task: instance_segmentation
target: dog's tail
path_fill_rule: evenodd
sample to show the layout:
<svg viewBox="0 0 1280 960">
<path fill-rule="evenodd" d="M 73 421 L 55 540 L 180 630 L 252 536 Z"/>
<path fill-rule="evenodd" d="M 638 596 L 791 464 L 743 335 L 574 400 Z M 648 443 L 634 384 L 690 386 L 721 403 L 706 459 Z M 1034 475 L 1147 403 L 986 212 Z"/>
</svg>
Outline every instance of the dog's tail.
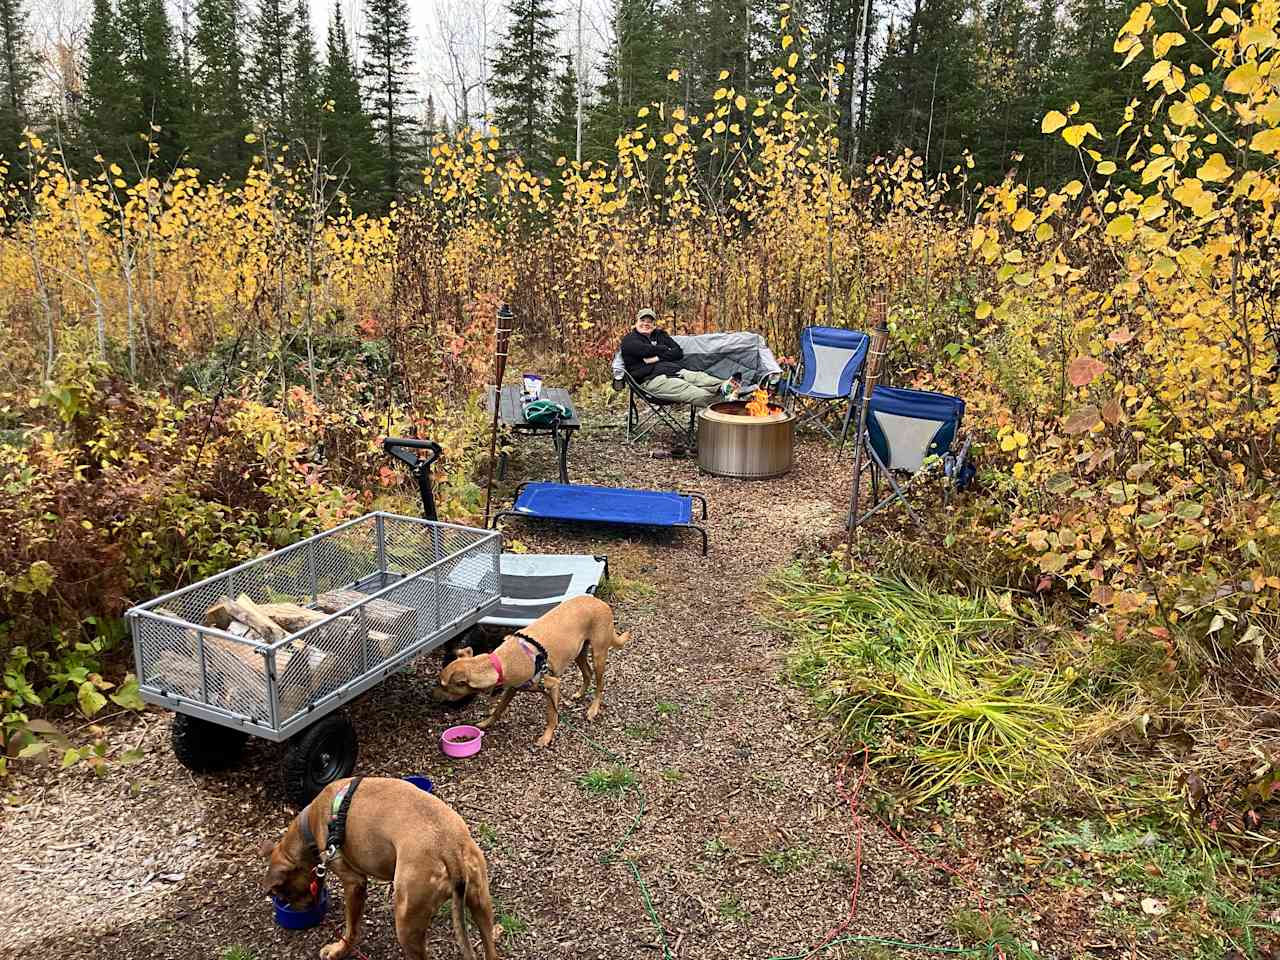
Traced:
<svg viewBox="0 0 1280 960">
<path fill-rule="evenodd" d="M 612 644 L 616 647 L 624 647 L 631 638 L 631 631 L 626 631 L 620 635 L 616 635 Z"/>
<path fill-rule="evenodd" d="M 463 953 L 463 956 L 469 957 L 473 956 L 467 936 L 464 911 L 467 888 L 467 882 L 464 875 L 455 880 L 453 885 L 451 911 L 452 923 L 455 939 Z"/>
</svg>

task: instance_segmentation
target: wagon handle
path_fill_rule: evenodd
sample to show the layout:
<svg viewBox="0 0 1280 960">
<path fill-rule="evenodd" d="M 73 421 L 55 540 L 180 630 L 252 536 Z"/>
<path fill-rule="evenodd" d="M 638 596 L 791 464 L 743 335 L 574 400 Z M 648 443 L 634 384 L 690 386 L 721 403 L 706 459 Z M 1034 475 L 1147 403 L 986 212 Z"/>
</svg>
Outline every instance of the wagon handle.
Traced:
<svg viewBox="0 0 1280 960">
<path fill-rule="evenodd" d="M 441 446 L 433 441 L 405 438 L 386 437 L 383 441 L 383 451 L 407 465 L 418 482 L 423 505 L 423 517 L 431 522 L 438 519 L 430 478 L 430 467 L 439 460 L 443 453 Z M 428 450 L 430 455 L 424 458 L 417 452 L 409 453 L 411 451 Z"/>
</svg>

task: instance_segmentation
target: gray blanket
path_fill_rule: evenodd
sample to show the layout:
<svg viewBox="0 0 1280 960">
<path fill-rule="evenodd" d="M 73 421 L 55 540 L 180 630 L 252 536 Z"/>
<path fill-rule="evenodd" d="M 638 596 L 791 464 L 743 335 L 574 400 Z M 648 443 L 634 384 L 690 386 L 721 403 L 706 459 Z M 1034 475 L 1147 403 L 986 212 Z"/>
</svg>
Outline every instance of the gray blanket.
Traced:
<svg viewBox="0 0 1280 960">
<path fill-rule="evenodd" d="M 742 373 L 746 384 L 758 383 L 783 371 L 761 335 L 748 332 L 721 332 L 698 335 L 676 335 L 671 338 L 684 350 L 684 359 L 679 363 L 687 369 L 706 372 L 725 380 L 736 373 Z M 614 380 L 623 380 L 625 370 L 620 350 L 611 361 Z"/>
</svg>

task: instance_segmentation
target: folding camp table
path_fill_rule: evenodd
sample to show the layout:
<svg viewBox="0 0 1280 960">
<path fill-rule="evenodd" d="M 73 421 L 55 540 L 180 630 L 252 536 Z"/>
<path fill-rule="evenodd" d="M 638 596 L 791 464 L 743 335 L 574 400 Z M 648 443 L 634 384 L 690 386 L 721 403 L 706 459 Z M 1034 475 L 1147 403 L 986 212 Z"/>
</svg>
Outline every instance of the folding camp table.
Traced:
<svg viewBox="0 0 1280 960">
<path fill-rule="evenodd" d="M 705 521 L 707 514 L 707 501 L 701 494 L 675 491 L 657 491 L 578 484 L 574 485 L 542 482 L 525 482 L 518 487 L 512 509 L 498 512 L 491 523 L 495 528 L 502 517 L 513 517 L 608 524 L 612 525 L 685 528 L 696 530 L 701 535 L 703 556 L 707 555 L 708 541 L 705 528 L 694 522 L 693 505 L 696 499 L 701 505 L 701 519 Z"/>
<path fill-rule="evenodd" d="M 531 424 L 525 420 L 521 399 L 521 385 L 509 385 L 503 387 L 500 393 L 498 412 L 500 420 L 518 434 L 534 436 L 541 435 L 550 436 L 558 458 L 560 483 L 569 483 L 567 470 L 569 446 L 573 434 L 581 426 L 568 391 L 558 388 L 547 388 L 542 391 L 542 398 L 561 405 L 570 411 L 569 417 L 551 425 Z M 500 479 L 505 476 L 507 455 L 504 451 L 500 458 L 498 475 Z M 493 409 L 493 389 L 491 385 L 488 394 L 489 411 Z"/>
</svg>

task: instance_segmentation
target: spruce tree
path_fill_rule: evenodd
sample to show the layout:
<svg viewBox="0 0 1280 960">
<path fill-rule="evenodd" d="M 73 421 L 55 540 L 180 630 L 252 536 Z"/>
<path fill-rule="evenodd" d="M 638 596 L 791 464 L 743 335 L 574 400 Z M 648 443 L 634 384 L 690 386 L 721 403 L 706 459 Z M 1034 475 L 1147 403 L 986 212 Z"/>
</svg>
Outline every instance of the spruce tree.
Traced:
<svg viewBox="0 0 1280 960">
<path fill-rule="evenodd" d="M 591 123 L 584 144 L 584 158 L 603 159 L 613 155 L 617 137 L 635 123 L 637 109 L 655 101 L 669 100 L 670 92 L 666 78 L 673 63 L 673 51 L 660 16 L 661 11 L 655 0 L 613 0 L 612 21 L 614 43 L 604 57 L 603 70 L 604 77 L 591 113 Z"/>
<path fill-rule="evenodd" d="M 416 122 L 409 109 L 414 52 L 406 0 L 365 0 L 365 33 L 361 36 L 365 50 L 361 71 L 366 99 L 376 132 L 384 180 L 380 192 L 382 201 L 389 203 L 408 185 L 416 156 Z"/>
<path fill-rule="evenodd" d="M 194 58 L 191 108 L 183 133 L 194 164 L 212 178 L 241 176 L 246 172 L 250 151 L 243 138 L 251 131 L 244 93 L 244 57 L 240 37 L 243 8 L 239 0 L 198 0 L 195 7 L 196 21 L 192 39 Z"/>
<path fill-rule="evenodd" d="M 372 122 L 364 109 L 341 7 L 342 0 L 335 0 L 333 13 L 327 34 L 326 57 L 321 86 L 321 100 L 325 106 L 320 116 L 324 138 L 322 161 L 340 175 L 345 174 L 346 188 L 354 209 L 361 211 L 372 209 L 377 203 L 374 194 L 383 182 L 383 171 L 373 148 L 374 134 Z"/>
<path fill-rule="evenodd" d="M 9 159 L 17 155 L 17 146 L 27 122 L 28 98 L 33 77 L 29 38 L 27 33 L 26 16 L 21 0 L 0 0 L 0 154 Z"/>
<path fill-rule="evenodd" d="M 251 102 L 254 116 L 264 127 L 270 137 L 280 142 L 286 142 L 291 138 L 290 117 L 292 82 L 293 45 L 295 40 L 295 15 L 287 0 L 258 0 L 258 11 L 251 23 L 251 39 L 248 72 L 252 93 Z"/>
<path fill-rule="evenodd" d="M 125 124 L 135 132 L 148 134 L 158 148 L 156 159 L 164 169 L 172 168 L 178 161 L 181 151 L 177 127 L 187 108 L 182 102 L 177 58 L 173 42 L 173 34 L 163 0 L 120 0 L 117 21 L 123 42 L 123 77 L 115 78 L 125 92 L 127 107 L 131 108 L 125 115 Z M 147 161 L 140 145 L 132 150 L 140 167 Z"/>
<path fill-rule="evenodd" d="M 555 14 L 548 0 L 508 0 L 508 28 L 496 47 L 489 87 L 496 105 L 495 114 L 496 123 L 508 146 L 516 148 L 531 169 L 544 173 L 550 164 L 551 111 L 555 82 Z"/>
<path fill-rule="evenodd" d="M 289 124 L 293 138 L 305 145 L 307 150 L 314 151 L 320 129 L 321 87 L 321 71 L 312 30 L 308 0 L 297 0 L 292 51 Z"/>
<path fill-rule="evenodd" d="M 83 73 L 81 112 L 81 162 L 98 154 L 115 161 L 126 160 L 129 156 L 131 134 L 136 132 L 133 115 L 134 105 L 130 101 L 127 86 L 124 82 L 124 42 L 112 0 L 93 0 L 93 10 L 87 42 Z"/>
<path fill-rule="evenodd" d="M 577 135 L 578 81 L 572 55 L 564 53 L 560 72 L 556 78 L 554 96 L 551 104 L 549 130 L 549 151 L 547 155 L 554 165 L 562 157 L 570 161 L 575 158 Z"/>
</svg>

